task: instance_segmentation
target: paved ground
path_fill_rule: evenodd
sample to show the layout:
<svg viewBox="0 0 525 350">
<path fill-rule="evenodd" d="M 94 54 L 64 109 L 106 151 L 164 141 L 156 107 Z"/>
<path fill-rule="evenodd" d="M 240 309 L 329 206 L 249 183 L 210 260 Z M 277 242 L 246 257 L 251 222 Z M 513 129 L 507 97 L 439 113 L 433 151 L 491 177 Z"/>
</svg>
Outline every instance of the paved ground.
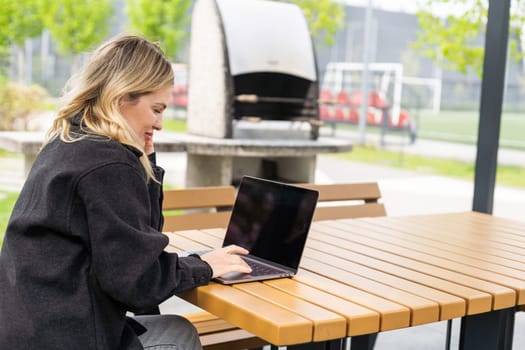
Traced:
<svg viewBox="0 0 525 350">
<path fill-rule="evenodd" d="M 327 155 L 320 155 L 317 161 L 316 182 L 323 183 L 354 181 L 378 181 L 382 192 L 388 215 L 406 215 L 470 210 L 472 205 L 473 186 L 471 182 L 442 176 L 428 175 L 407 171 L 343 160 Z M 377 350 L 390 349 L 444 349 L 446 321 L 430 325 L 381 333 L 376 344 Z M 408 145 L 405 140 L 392 136 L 387 136 L 387 148 L 396 149 L 403 153 L 410 153 L 436 157 L 452 157 L 464 160 L 475 160 L 475 148 L 471 146 L 418 140 L 415 145 Z M 501 186 L 496 187 L 493 214 L 518 220 L 525 221 L 524 211 L 525 203 L 525 190 Z M 158 161 L 167 171 L 166 181 L 173 185 L 184 186 L 185 154 L 158 154 Z M 3 161 L 0 170 L 0 189 L 18 190 L 23 183 L 22 175 L 23 171 L 22 158 L 18 160 Z M 500 150 L 498 157 L 500 164 L 509 164 L 525 166 L 525 153 L 507 150 Z M 517 313 L 514 349 L 525 349 L 525 313 Z M 174 298 L 163 304 L 161 308 L 164 313 L 183 312 L 194 307 Z M 452 349 L 458 348 L 459 320 L 454 320 Z M 337 130 L 336 137 L 345 137 L 357 140 L 356 135 Z M 372 143 L 378 140 L 373 136 L 369 136 Z"/>
</svg>

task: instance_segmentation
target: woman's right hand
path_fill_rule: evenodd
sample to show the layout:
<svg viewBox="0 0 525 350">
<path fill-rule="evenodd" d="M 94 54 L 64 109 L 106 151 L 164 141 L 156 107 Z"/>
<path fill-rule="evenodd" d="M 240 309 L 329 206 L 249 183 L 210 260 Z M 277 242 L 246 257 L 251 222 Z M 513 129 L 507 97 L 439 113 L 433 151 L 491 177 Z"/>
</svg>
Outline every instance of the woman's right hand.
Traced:
<svg viewBox="0 0 525 350">
<path fill-rule="evenodd" d="M 247 250 L 239 246 L 234 245 L 230 245 L 225 247 L 213 250 L 205 254 L 201 255 L 201 259 L 207 262 L 212 269 L 213 273 L 212 278 L 218 277 L 227 273 L 233 272 L 250 273 L 251 269 L 248 265 L 239 255 L 244 255 L 249 253 Z"/>
</svg>

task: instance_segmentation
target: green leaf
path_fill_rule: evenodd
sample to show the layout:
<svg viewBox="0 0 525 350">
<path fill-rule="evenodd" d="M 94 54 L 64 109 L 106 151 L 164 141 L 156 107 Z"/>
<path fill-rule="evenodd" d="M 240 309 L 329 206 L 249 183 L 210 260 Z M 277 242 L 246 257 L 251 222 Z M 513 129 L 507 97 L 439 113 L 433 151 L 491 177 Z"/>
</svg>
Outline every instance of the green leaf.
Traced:
<svg viewBox="0 0 525 350">
<path fill-rule="evenodd" d="M 186 44 L 189 38 L 190 9 L 192 2 L 191 0 L 167 0 L 161 1 L 139 0 L 127 0 L 126 12 L 130 20 L 129 25 L 130 29 L 139 33 L 150 40 L 159 42 L 164 51 L 169 58 L 175 61 L 178 59 L 179 52 Z"/>
<path fill-rule="evenodd" d="M 43 4 L 43 20 L 46 27 L 50 32 L 58 46 L 58 52 L 65 54 L 78 54 L 87 51 L 106 38 L 108 34 L 110 22 L 110 18 L 114 11 L 112 6 L 113 2 L 110 0 L 58 0 L 52 1 L 40 0 Z"/>
<path fill-rule="evenodd" d="M 420 26 L 416 39 L 411 46 L 424 56 L 428 57 L 445 69 L 456 70 L 463 73 L 474 72 L 481 78 L 484 54 L 483 42 L 484 38 L 488 13 L 488 0 L 418 0 L 419 10 L 416 15 Z M 520 44 L 520 40 L 525 20 L 525 0 L 513 0 L 511 8 L 511 16 L 509 32 L 509 40 L 510 58 L 518 62 L 524 58 L 524 54 Z M 453 10 L 445 17 L 437 17 L 435 8 L 445 6 Z"/>
</svg>

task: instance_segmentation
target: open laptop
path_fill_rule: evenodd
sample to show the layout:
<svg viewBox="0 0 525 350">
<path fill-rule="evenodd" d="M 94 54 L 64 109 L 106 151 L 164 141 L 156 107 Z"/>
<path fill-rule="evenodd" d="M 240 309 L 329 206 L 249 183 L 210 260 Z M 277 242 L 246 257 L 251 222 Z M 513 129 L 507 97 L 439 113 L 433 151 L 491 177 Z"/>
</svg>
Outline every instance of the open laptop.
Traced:
<svg viewBox="0 0 525 350">
<path fill-rule="evenodd" d="M 253 272 L 249 274 L 233 272 L 214 279 L 219 283 L 230 284 L 294 276 L 298 269 L 318 199 L 318 191 L 282 183 L 249 176 L 244 176 L 241 181 L 223 243 L 223 247 L 234 243 L 250 251 L 250 255 L 242 256 L 252 268 Z"/>
</svg>

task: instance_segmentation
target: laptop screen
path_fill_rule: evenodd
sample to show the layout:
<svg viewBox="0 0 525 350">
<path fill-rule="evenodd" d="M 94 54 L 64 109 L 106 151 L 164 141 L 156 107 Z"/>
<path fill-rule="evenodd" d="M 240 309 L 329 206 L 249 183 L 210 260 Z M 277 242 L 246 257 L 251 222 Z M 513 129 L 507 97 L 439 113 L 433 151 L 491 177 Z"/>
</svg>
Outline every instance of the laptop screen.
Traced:
<svg viewBox="0 0 525 350">
<path fill-rule="evenodd" d="M 318 192 L 299 187 L 253 177 L 244 176 L 240 185 L 224 241 L 223 246 L 234 244 L 241 246 L 249 250 L 251 255 L 278 263 L 296 270 L 298 268 L 318 198 Z"/>
</svg>

